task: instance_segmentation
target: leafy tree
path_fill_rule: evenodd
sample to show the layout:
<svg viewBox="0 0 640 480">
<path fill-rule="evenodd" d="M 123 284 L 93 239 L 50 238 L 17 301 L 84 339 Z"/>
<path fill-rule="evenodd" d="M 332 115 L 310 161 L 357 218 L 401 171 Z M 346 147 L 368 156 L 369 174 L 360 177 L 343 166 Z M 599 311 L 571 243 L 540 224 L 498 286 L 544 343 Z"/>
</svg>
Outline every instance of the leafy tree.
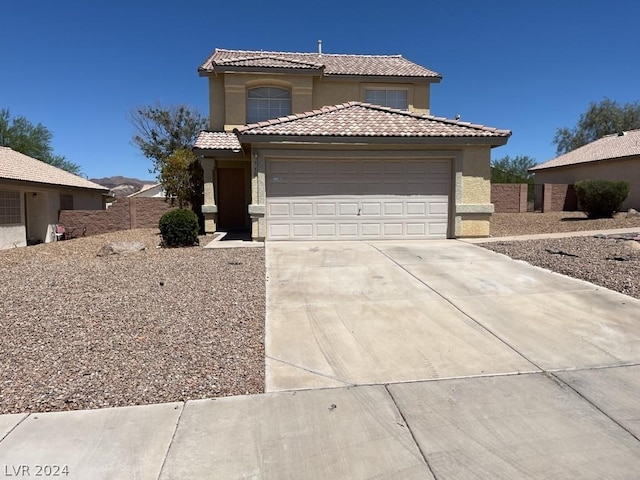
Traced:
<svg viewBox="0 0 640 480">
<path fill-rule="evenodd" d="M 208 120 L 197 111 L 183 105 L 168 107 L 157 105 L 138 107 L 131 115 L 130 120 L 135 130 L 132 141 L 140 149 L 144 156 L 153 161 L 153 167 L 149 172 L 158 174 L 158 178 L 168 196 L 175 195 L 180 205 L 188 201 L 198 217 L 201 227 L 205 226 L 201 210 L 203 204 L 204 176 L 200 163 L 190 150 L 200 131 L 206 128 Z M 188 188 L 186 184 L 186 171 L 189 175 Z"/>
<path fill-rule="evenodd" d="M 153 161 L 153 168 L 150 173 L 160 173 L 167 158 L 179 149 L 192 147 L 200 131 L 205 129 L 208 121 L 199 112 L 184 105 L 169 107 L 157 105 L 139 107 L 130 115 L 130 120 L 135 129 L 132 142 L 139 147 L 144 156 Z"/>
<path fill-rule="evenodd" d="M 10 147 L 14 150 L 62 169 L 74 174 L 80 174 L 81 170 L 80 166 L 65 159 L 65 156 L 55 155 L 50 144 L 53 136 L 50 130 L 40 123 L 34 125 L 23 116 L 11 117 L 9 109 L 4 108 L 0 110 L 0 145 Z"/>
<path fill-rule="evenodd" d="M 640 129 L 640 102 L 620 104 L 605 97 L 600 103 L 592 102 L 585 113 L 581 114 L 577 124 L 571 129 L 566 127 L 558 128 L 552 143 L 557 146 L 557 155 L 561 155 L 601 138 L 605 135 L 627 130 Z"/>
<path fill-rule="evenodd" d="M 184 148 L 181 148 L 176 150 L 164 160 L 159 179 L 164 188 L 166 197 L 176 199 L 181 210 L 197 193 L 192 191 L 193 187 L 191 165 L 198 161 L 192 151 Z"/>
<path fill-rule="evenodd" d="M 511 157 L 507 155 L 499 159 L 492 161 L 491 178 L 491 183 L 533 183 L 533 174 L 527 171 L 537 164 L 536 160 L 528 156 L 521 156 Z"/>
</svg>

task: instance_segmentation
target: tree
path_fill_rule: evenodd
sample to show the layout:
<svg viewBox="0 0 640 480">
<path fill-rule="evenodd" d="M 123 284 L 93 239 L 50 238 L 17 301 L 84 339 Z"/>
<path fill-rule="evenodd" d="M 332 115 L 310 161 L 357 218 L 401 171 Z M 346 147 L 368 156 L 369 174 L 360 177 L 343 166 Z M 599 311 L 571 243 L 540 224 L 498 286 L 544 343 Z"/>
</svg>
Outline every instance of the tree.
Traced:
<svg viewBox="0 0 640 480">
<path fill-rule="evenodd" d="M 566 127 L 558 128 L 552 143 L 557 146 L 557 155 L 561 155 L 601 138 L 606 135 L 640 128 L 640 102 L 620 104 L 605 97 L 600 103 L 592 102 L 585 113 L 581 114 L 577 124 L 571 129 Z"/>
<path fill-rule="evenodd" d="M 169 107 L 157 105 L 153 107 L 149 106 L 138 107 L 130 116 L 130 120 L 135 129 L 132 142 L 139 147 L 144 156 L 153 161 L 153 168 L 150 173 L 160 173 L 167 158 L 179 149 L 192 147 L 200 131 L 206 128 L 208 121 L 199 112 L 184 105 Z"/>
<path fill-rule="evenodd" d="M 499 159 L 492 161 L 491 178 L 491 183 L 533 183 L 533 174 L 527 171 L 537 164 L 536 160 L 528 156 L 517 156 L 512 158 L 508 155 Z"/>
<path fill-rule="evenodd" d="M 164 160 L 162 168 L 159 177 L 160 182 L 164 187 L 166 198 L 174 198 L 178 203 L 179 208 L 182 209 L 186 203 L 190 202 L 197 192 L 193 191 L 191 165 L 197 161 L 194 153 L 189 149 L 181 148 L 176 150 Z"/>
<path fill-rule="evenodd" d="M 205 226 L 201 210 L 203 204 L 204 176 L 200 163 L 190 150 L 200 131 L 207 127 L 208 120 L 197 111 L 183 105 L 168 107 L 157 105 L 139 107 L 132 113 L 130 119 L 135 129 L 132 142 L 139 147 L 144 156 L 153 161 L 153 167 L 149 172 L 158 174 L 158 179 L 163 186 L 168 199 L 173 194 L 181 205 L 187 201 L 191 204 L 191 208 L 198 216 L 201 227 Z M 187 188 L 185 168 L 189 175 Z"/>
<path fill-rule="evenodd" d="M 80 166 L 67 160 L 63 156 L 55 155 L 51 146 L 51 142 L 53 137 L 52 132 L 40 123 L 34 125 L 23 116 L 11 117 L 9 109 L 4 108 L 0 110 L 0 145 L 9 147 L 16 151 L 50 164 L 74 174 L 80 174 L 82 170 Z"/>
</svg>

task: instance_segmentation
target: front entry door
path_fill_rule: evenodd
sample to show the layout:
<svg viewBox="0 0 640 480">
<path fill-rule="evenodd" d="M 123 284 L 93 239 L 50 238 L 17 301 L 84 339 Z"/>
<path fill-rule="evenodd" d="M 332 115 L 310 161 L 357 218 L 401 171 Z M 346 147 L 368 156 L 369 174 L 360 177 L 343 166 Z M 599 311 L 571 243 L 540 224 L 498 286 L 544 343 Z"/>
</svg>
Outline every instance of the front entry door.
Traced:
<svg viewBox="0 0 640 480">
<path fill-rule="evenodd" d="M 245 170 L 242 168 L 222 168 L 217 170 L 218 188 L 218 228 L 222 230 L 243 230 L 247 228 L 246 221 L 247 211 L 245 183 Z"/>
</svg>

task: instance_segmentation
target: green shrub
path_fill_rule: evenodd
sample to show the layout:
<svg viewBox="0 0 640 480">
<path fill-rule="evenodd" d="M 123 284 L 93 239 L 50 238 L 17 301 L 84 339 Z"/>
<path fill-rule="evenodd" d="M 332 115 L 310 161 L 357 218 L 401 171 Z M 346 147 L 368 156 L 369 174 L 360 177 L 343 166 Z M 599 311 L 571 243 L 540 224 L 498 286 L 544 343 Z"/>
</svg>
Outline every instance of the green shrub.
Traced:
<svg viewBox="0 0 640 480">
<path fill-rule="evenodd" d="M 630 186 L 628 182 L 622 181 L 598 180 L 583 180 L 575 183 L 575 188 L 580 209 L 590 218 L 601 218 L 612 217 L 613 213 L 617 211 L 630 192 Z"/>
<path fill-rule="evenodd" d="M 198 240 L 199 226 L 196 214 L 192 210 L 176 209 L 166 213 L 160 218 L 159 227 L 162 238 L 162 244 L 166 247 L 191 246 L 198 244 Z"/>
</svg>

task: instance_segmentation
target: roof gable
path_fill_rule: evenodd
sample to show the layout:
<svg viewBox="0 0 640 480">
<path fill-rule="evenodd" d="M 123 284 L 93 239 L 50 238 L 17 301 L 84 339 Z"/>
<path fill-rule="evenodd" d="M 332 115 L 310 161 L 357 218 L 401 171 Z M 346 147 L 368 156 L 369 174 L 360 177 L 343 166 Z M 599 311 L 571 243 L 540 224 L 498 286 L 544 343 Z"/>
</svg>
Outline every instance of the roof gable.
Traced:
<svg viewBox="0 0 640 480">
<path fill-rule="evenodd" d="M 391 137 L 404 138 L 429 137 L 434 138 L 509 137 L 512 132 L 475 124 L 426 115 L 417 114 L 405 111 L 358 102 L 349 102 L 341 105 L 326 107 L 321 109 L 245 126 L 237 129 L 237 133 L 243 136 L 354 137 Z"/>
<path fill-rule="evenodd" d="M 61 169 L 16 151 L 8 147 L 0 147 L 0 179 L 13 180 L 69 187 L 97 190 L 108 192 L 107 188 Z"/>
<path fill-rule="evenodd" d="M 268 52 L 216 49 L 210 57 L 200 66 L 199 71 L 204 72 L 224 71 L 228 69 L 241 67 L 266 70 L 286 68 L 317 70 L 323 68 L 324 76 L 358 76 L 419 78 L 431 81 L 438 81 L 442 78 L 440 74 L 412 62 L 399 55 L 359 55 L 281 52 Z"/>
<path fill-rule="evenodd" d="M 616 159 L 633 156 L 640 156 L 640 129 L 605 136 L 599 139 L 560 156 L 531 168 L 530 171 L 543 170 L 549 168 L 553 168 L 580 164 L 598 161 L 603 161 Z"/>
</svg>

